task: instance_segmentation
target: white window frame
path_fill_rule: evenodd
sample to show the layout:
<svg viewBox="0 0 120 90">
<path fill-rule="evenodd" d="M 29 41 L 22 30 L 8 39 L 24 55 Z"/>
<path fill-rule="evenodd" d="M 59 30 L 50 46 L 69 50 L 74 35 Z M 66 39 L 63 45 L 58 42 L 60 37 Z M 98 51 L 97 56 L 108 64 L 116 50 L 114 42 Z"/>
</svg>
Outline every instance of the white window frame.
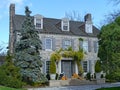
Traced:
<svg viewBox="0 0 120 90">
<path fill-rule="evenodd" d="M 98 41 L 95 41 L 95 43 L 96 47 L 95 46 L 94 49 L 95 54 L 96 53 L 98 53 L 99 45 L 98 46 Z M 95 49 L 96 48 L 96 51 L 97 52 L 95 52 L 95 50 Z"/>
<path fill-rule="evenodd" d="M 61 25 L 62 27 L 62 31 L 69 31 L 69 19 L 65 18 L 63 18 L 62 21 Z M 66 29 L 64 29 L 64 26 L 68 28 Z"/>
<path fill-rule="evenodd" d="M 88 51 L 88 41 L 83 41 L 83 51 L 87 53 Z"/>
<path fill-rule="evenodd" d="M 82 63 L 83 67 L 83 69 L 85 73 L 88 72 L 88 61 L 83 61 L 83 65 Z M 86 62 L 86 67 L 85 65 Z"/>
<path fill-rule="evenodd" d="M 43 29 L 43 16 L 41 15 L 35 15 L 34 17 L 34 21 L 35 29 Z M 39 23 L 41 26 L 39 27 L 36 26 L 37 20 L 40 20 Z"/>
<path fill-rule="evenodd" d="M 49 72 L 50 66 L 50 62 L 51 61 L 46 61 L 45 66 L 45 73 L 48 74 Z M 46 63 L 48 62 L 48 64 Z"/>
<path fill-rule="evenodd" d="M 63 45 L 64 49 L 67 49 L 72 46 L 72 41 L 70 40 L 64 40 Z"/>
<path fill-rule="evenodd" d="M 52 51 L 52 39 L 50 38 L 45 38 L 45 50 L 48 51 Z M 50 41 L 50 48 L 47 48 L 46 44 L 47 46 L 47 39 L 51 40 Z"/>
</svg>

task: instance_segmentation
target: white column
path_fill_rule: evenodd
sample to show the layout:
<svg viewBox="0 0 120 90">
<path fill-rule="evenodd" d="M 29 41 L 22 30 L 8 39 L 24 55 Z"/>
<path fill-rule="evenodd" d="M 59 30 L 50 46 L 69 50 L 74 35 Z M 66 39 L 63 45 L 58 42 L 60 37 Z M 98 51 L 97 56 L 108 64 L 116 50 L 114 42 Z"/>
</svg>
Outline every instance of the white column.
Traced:
<svg viewBox="0 0 120 90">
<path fill-rule="evenodd" d="M 78 67 L 76 61 L 75 64 L 75 73 L 78 74 Z"/>
<path fill-rule="evenodd" d="M 58 74 L 62 73 L 61 72 L 61 59 L 58 63 Z"/>
<path fill-rule="evenodd" d="M 95 72 L 94 67 L 95 63 L 94 65 L 94 60 L 90 60 L 90 70 L 91 74 L 94 74 Z"/>
</svg>

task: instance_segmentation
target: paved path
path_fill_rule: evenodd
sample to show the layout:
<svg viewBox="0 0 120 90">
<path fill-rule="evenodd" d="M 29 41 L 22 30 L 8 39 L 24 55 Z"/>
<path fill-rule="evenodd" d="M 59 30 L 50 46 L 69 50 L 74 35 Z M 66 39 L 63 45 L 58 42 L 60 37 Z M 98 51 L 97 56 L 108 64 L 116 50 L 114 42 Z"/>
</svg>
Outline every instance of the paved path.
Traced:
<svg viewBox="0 0 120 90">
<path fill-rule="evenodd" d="M 98 88 L 105 87 L 118 87 L 119 86 L 120 88 L 120 82 L 115 83 L 104 84 L 94 85 L 88 85 L 74 86 L 67 86 L 57 87 L 53 87 L 39 88 L 30 88 L 27 90 L 94 90 Z"/>
</svg>

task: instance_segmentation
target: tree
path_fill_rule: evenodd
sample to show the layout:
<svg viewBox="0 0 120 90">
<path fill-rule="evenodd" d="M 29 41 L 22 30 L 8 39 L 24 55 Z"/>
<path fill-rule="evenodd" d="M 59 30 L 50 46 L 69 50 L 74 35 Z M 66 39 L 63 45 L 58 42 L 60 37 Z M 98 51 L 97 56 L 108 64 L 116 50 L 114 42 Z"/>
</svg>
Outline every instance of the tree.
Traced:
<svg viewBox="0 0 120 90">
<path fill-rule="evenodd" d="M 22 80 L 21 82 L 21 78 L 20 69 L 19 68 L 15 66 L 12 59 L 13 59 L 13 56 L 9 54 L 9 53 L 8 51 L 6 58 L 5 56 L 5 61 L 3 65 L 1 66 L 0 67 L 0 85 L 3 85 L 9 87 L 17 88 L 21 88 L 23 84 Z"/>
<path fill-rule="evenodd" d="M 115 10 L 104 17 L 106 18 L 104 21 L 105 25 L 106 24 L 114 22 L 115 19 L 120 16 L 120 10 Z"/>
<path fill-rule="evenodd" d="M 114 20 L 115 21 L 111 23 L 106 25 L 101 28 L 101 31 L 98 37 L 99 39 L 99 49 L 98 56 L 100 59 L 102 63 L 102 71 L 103 69 L 106 73 L 107 74 L 111 77 L 109 78 L 116 79 L 115 77 L 120 77 L 120 72 L 119 74 L 120 68 L 120 57 L 119 59 L 120 55 L 120 17 L 118 17 Z"/>
<path fill-rule="evenodd" d="M 112 2 L 116 5 L 120 4 L 120 0 L 109 0 Z"/>
<path fill-rule="evenodd" d="M 33 21 L 33 19 L 30 15 L 31 11 L 30 12 L 28 7 L 26 7 L 25 10 L 25 15 L 26 13 L 25 19 L 22 25 L 22 30 L 20 31 L 21 35 L 21 36 L 20 40 L 16 43 L 15 50 L 15 58 L 14 62 L 16 66 L 20 67 L 20 71 L 23 79 L 24 81 L 30 83 L 28 82 L 35 83 L 44 83 L 48 80 L 46 78 L 41 72 L 42 63 L 39 50 L 41 49 L 41 42 L 38 35 L 38 31 L 36 30 L 35 29 Z"/>
<path fill-rule="evenodd" d="M 68 12 L 65 13 L 65 17 L 69 18 L 70 20 L 77 21 L 82 21 L 81 15 L 76 11 L 72 10 L 74 11 L 68 13 Z"/>
</svg>

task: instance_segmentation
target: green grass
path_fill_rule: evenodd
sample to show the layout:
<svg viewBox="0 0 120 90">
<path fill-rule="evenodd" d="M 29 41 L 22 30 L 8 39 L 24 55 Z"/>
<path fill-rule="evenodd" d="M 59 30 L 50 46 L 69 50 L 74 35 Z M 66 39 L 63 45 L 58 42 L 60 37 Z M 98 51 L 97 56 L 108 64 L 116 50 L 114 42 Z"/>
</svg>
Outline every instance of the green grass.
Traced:
<svg viewBox="0 0 120 90">
<path fill-rule="evenodd" d="M 27 90 L 25 89 L 18 89 L 12 88 L 1 86 L 0 85 L 0 90 Z"/>
<path fill-rule="evenodd" d="M 120 87 L 113 87 L 109 88 L 105 88 L 95 89 L 98 90 L 120 90 Z"/>
</svg>

